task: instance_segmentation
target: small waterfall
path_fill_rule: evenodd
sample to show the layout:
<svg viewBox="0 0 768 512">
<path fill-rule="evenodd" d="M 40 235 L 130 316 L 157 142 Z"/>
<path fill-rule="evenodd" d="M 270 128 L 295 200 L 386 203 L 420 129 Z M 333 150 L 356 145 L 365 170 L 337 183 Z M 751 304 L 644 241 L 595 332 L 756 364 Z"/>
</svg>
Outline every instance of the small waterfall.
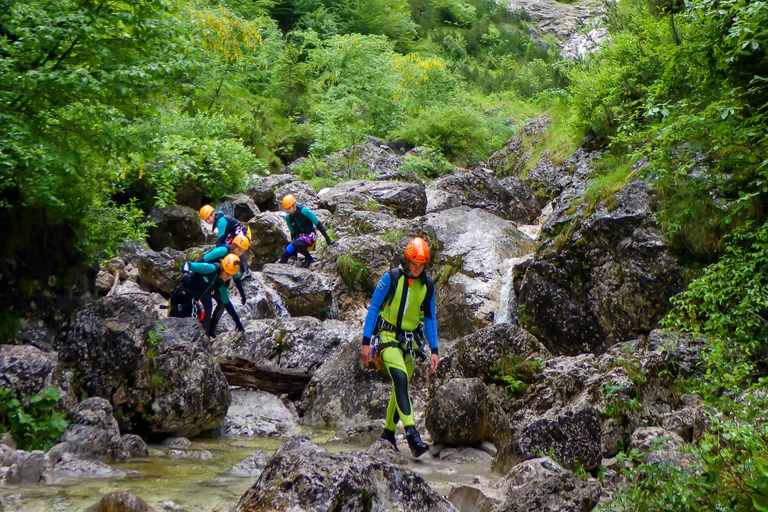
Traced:
<svg viewBox="0 0 768 512">
<path fill-rule="evenodd" d="M 505 261 L 509 262 L 509 267 L 505 275 L 502 279 L 499 300 L 499 307 L 494 319 L 494 324 L 501 324 L 512 323 L 519 326 L 518 311 L 518 304 L 514 289 L 514 269 L 520 263 L 526 260 L 530 256 L 526 255 L 521 257 L 511 258 Z"/>
<path fill-rule="evenodd" d="M 269 286 L 265 286 L 264 290 L 271 300 L 277 313 L 279 317 L 289 317 L 291 316 L 287 308 L 283 299 L 280 295 L 276 290 Z"/>
</svg>

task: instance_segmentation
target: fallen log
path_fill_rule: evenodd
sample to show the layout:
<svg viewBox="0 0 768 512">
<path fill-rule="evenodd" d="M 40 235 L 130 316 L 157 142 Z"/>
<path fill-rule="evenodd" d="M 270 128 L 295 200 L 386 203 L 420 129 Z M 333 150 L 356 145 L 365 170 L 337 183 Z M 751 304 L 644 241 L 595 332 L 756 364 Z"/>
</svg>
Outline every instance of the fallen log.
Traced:
<svg viewBox="0 0 768 512">
<path fill-rule="evenodd" d="M 217 357 L 218 362 L 227 380 L 230 385 L 262 390 L 278 395 L 287 394 L 296 396 L 301 394 L 311 378 L 311 374 L 307 370 L 281 368 L 257 363 L 247 359 L 236 357 Z"/>
</svg>

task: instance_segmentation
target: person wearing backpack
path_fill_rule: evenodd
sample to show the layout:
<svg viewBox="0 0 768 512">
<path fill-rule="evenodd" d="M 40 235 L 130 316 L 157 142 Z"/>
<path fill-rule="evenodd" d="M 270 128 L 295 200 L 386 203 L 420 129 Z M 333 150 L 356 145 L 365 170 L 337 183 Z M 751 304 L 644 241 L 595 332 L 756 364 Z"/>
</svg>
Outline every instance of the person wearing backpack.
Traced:
<svg viewBox="0 0 768 512">
<path fill-rule="evenodd" d="M 230 302 L 227 287 L 228 281 L 234 277 L 239 272 L 240 262 L 239 258 L 233 254 L 229 254 L 217 263 L 191 262 L 188 265 L 190 271 L 182 276 L 182 282 L 179 288 L 181 292 L 201 302 L 204 312 L 202 323 L 206 333 L 210 336 L 215 336 L 215 328 L 225 309 L 234 320 L 237 331 L 243 332 L 244 328 L 236 311 Z M 214 298 L 217 303 L 216 309 L 212 312 L 212 302 Z M 176 316 L 170 312 L 168 316 Z"/>
<path fill-rule="evenodd" d="M 300 267 L 307 268 L 314 261 L 309 251 L 313 251 L 316 244 L 316 235 L 315 226 L 324 237 L 328 245 L 337 245 L 337 242 L 333 242 L 328 235 L 322 222 L 318 220 L 314 213 L 304 206 L 297 202 L 293 195 L 287 194 L 282 201 L 282 205 L 286 213 L 285 219 L 290 231 L 292 241 L 281 255 L 280 262 L 287 263 L 291 257 L 296 257 L 297 253 L 305 257 Z"/>
<path fill-rule="evenodd" d="M 233 217 L 226 216 L 223 211 L 215 212 L 215 209 L 210 205 L 204 205 L 200 210 L 200 216 L 203 221 L 212 226 L 212 229 L 217 230 L 217 239 L 216 244 L 217 248 L 222 247 L 230 248 L 235 238 L 239 235 L 244 235 L 250 242 L 251 234 L 250 228 L 247 225 Z M 249 274 L 246 260 L 241 253 L 240 258 L 241 265 L 240 270 L 241 277 L 247 278 Z"/>
<path fill-rule="evenodd" d="M 414 356 L 426 357 L 423 352 L 425 338 L 430 348 L 430 373 L 434 373 L 439 365 L 437 330 L 436 325 L 434 283 L 425 270 L 429 257 L 429 247 L 422 238 L 416 237 L 408 243 L 399 266 L 383 275 L 374 292 L 365 322 L 361 352 L 361 361 L 366 368 L 373 357 L 371 339 L 379 336 L 380 342 L 375 346 L 377 366 L 382 363 L 389 374 L 393 384 L 391 397 L 387 410 L 385 426 L 381 437 L 396 446 L 395 431 L 398 421 L 402 420 L 409 447 L 414 457 L 419 457 L 430 448 L 422 441 L 414 423 L 412 406 L 409 393 L 409 383 L 415 368 Z"/>
<path fill-rule="evenodd" d="M 242 266 L 243 262 L 243 255 L 247 250 L 250 243 L 248 237 L 239 233 L 233 240 L 229 247 L 223 246 L 216 247 L 204 255 L 199 262 L 206 263 L 214 263 L 220 261 L 229 254 L 233 254 L 239 258 Z M 240 294 L 242 306 L 246 303 L 246 297 L 242 283 L 240 272 L 239 272 L 231 278 Z"/>
</svg>

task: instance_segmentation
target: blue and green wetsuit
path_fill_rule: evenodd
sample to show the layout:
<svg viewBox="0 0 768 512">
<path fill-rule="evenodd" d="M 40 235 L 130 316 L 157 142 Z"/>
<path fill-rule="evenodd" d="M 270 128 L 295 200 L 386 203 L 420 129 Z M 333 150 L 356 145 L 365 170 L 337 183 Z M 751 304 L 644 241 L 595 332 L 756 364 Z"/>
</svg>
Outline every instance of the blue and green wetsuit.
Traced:
<svg viewBox="0 0 768 512">
<path fill-rule="evenodd" d="M 396 282 L 392 282 L 391 272 L 385 273 L 379 282 L 373 295 L 365 323 L 362 345 L 369 345 L 379 318 L 388 323 L 387 327 L 407 331 L 416 331 L 423 317 L 426 336 L 431 352 L 438 355 L 438 341 L 435 314 L 435 301 L 434 286 L 424 270 L 417 279 L 410 277 L 407 268 L 401 265 L 395 275 L 401 275 Z M 382 345 L 389 345 L 381 351 L 381 357 L 393 383 L 392 393 L 387 410 L 385 429 L 394 431 L 400 418 L 405 428 L 414 425 L 413 412 L 409 392 L 409 383 L 414 372 L 415 364 L 411 353 L 405 350 L 396 333 L 390 330 L 383 329 L 378 332 Z M 392 300 L 383 304 L 389 295 Z M 431 291 L 431 296 L 427 297 L 427 291 Z M 394 294 L 389 293 L 394 286 Z M 397 318 L 402 319 L 399 326 Z M 414 345 L 414 349 L 421 348 Z"/>
<path fill-rule="evenodd" d="M 237 313 L 230 301 L 227 286 L 227 282 L 220 279 L 219 275 L 221 268 L 219 263 L 192 262 L 188 264 L 191 272 L 183 275 L 181 287 L 199 300 L 202 304 L 206 314 L 203 320 L 203 327 L 210 336 L 214 336 L 216 326 L 225 309 L 233 319 L 239 332 L 244 329 Z M 214 298 L 217 303 L 216 311 L 212 311 L 212 302 Z"/>
<path fill-rule="evenodd" d="M 292 242 L 287 246 L 280 259 L 281 263 L 287 263 L 290 258 L 296 256 L 296 253 L 302 254 L 306 259 L 306 261 L 312 261 L 308 248 L 314 244 L 316 236 L 316 226 L 330 246 L 331 241 L 322 223 L 313 212 L 299 203 L 295 203 L 296 209 L 293 214 L 286 214 L 285 219 L 291 234 Z"/>
<path fill-rule="evenodd" d="M 240 234 L 247 236 L 250 242 L 250 230 L 248 226 L 240 221 L 232 217 L 226 216 L 223 211 L 217 211 L 214 216 L 214 226 L 217 230 L 217 248 L 222 247 L 229 248 L 234 238 Z M 244 253 L 240 258 L 241 264 L 241 270 L 239 274 L 244 277 L 249 276 L 247 261 Z M 226 252 L 221 258 L 226 257 Z"/>
<path fill-rule="evenodd" d="M 225 246 L 218 246 L 204 255 L 201 260 L 200 263 L 216 263 L 221 261 L 229 253 L 229 249 Z M 242 273 L 248 269 L 244 267 L 244 255 L 240 256 L 241 266 L 241 271 L 236 274 L 232 279 L 240 294 L 241 298 L 241 303 L 245 305 L 246 297 L 242 283 Z"/>
</svg>

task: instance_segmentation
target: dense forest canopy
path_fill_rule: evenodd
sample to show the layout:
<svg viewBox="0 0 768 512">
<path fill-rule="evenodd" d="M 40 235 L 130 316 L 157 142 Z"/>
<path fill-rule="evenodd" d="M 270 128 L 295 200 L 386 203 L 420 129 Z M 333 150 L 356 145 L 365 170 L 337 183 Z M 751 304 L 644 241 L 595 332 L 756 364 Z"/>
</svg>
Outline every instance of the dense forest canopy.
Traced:
<svg viewBox="0 0 768 512">
<path fill-rule="evenodd" d="M 206 201 L 245 189 L 251 177 L 277 171 L 300 155 L 310 157 L 298 172 L 317 187 L 339 179 L 327 173 L 321 158 L 373 136 L 431 148 L 429 160 L 419 170 L 425 178 L 435 178 L 455 164 L 471 167 L 502 147 L 524 120 L 546 111 L 554 118 L 554 134 L 545 139 L 552 156 L 568 156 L 586 135 L 606 151 L 584 201 L 600 201 L 637 176 L 651 181 L 657 191 L 657 217 L 689 273 L 690 285 L 666 320 L 667 326 L 711 335 L 707 378 L 686 384 L 726 412 L 715 426 L 715 435 L 699 448 L 705 466 L 696 477 L 681 473 L 657 475 L 658 469 L 644 468 L 626 499 L 641 510 L 768 510 L 768 467 L 765 431 L 741 431 L 737 420 L 756 416 L 764 406 L 752 391 L 764 386 L 768 309 L 768 53 L 768 2 L 747 0 L 627 0 L 606 3 L 601 23 L 609 32 L 602 50 L 573 61 L 560 58 L 556 42 L 536 30 L 527 14 L 488 0 L 282 0 L 181 1 L 0 0 L 0 220 L 6 233 L 2 251 L 6 269 L 25 278 L 3 290 L 0 337 L 7 338 L 17 324 L 23 299 L 48 287 L 63 288 L 70 269 L 112 256 L 123 241 L 144 237 L 146 215 L 153 207 L 174 204 L 181 190 L 195 187 Z M 347 178 L 365 177 L 365 170 L 351 168 Z"/>
</svg>

